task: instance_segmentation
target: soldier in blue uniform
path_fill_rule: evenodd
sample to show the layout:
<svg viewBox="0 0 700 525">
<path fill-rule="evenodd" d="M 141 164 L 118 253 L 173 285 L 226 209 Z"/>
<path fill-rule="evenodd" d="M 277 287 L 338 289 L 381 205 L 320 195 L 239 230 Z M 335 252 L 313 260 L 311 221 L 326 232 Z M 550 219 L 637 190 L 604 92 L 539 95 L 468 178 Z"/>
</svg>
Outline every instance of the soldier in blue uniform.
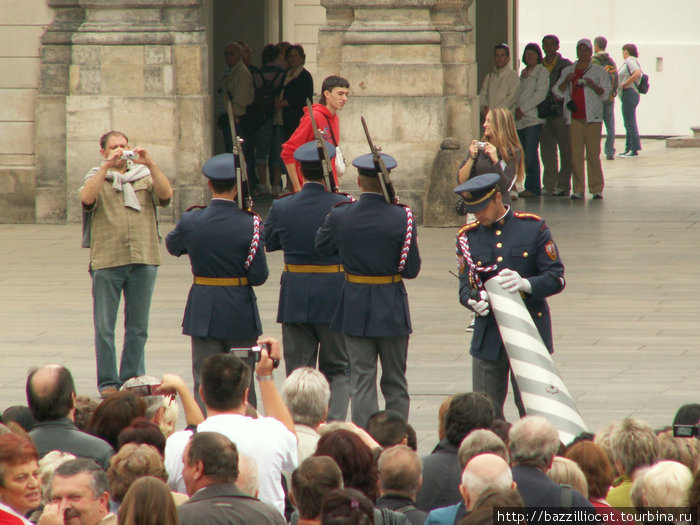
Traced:
<svg viewBox="0 0 700 525">
<path fill-rule="evenodd" d="M 267 251 L 284 250 L 284 270 L 282 274 L 277 321 L 282 324 L 284 355 L 287 376 L 300 367 L 317 367 L 315 362 L 330 384 L 331 395 L 327 419 L 345 421 L 350 397 L 349 367 L 344 337 L 339 332 L 329 329 L 345 278 L 339 255 L 320 255 L 314 247 L 315 234 L 330 210 L 335 204 L 352 200 L 347 195 L 327 191 L 316 144 L 313 140 L 297 148 L 293 156 L 301 165 L 303 184 L 301 191 L 283 196 L 274 201 L 265 222 L 264 237 Z M 325 147 L 330 160 L 335 156 L 335 147 L 325 141 Z"/>
<path fill-rule="evenodd" d="M 208 356 L 226 352 L 233 347 L 249 347 L 255 345 L 262 329 L 253 286 L 261 285 L 267 280 L 268 270 L 261 233 L 262 226 L 260 217 L 253 213 L 238 209 L 236 202 L 236 186 L 234 158 L 231 153 L 214 156 L 205 163 L 202 169 L 212 193 L 212 199 L 208 207 L 191 207 L 166 238 L 166 248 L 174 256 L 189 255 L 194 281 L 188 296 L 183 323 L 183 333 L 192 337 L 192 370 L 195 396 L 200 407 L 205 410 L 199 391 L 201 365 Z M 251 379 L 249 402 L 255 406 L 255 389 Z"/>
<path fill-rule="evenodd" d="M 503 279 L 502 287 L 510 291 L 519 291 L 545 345 L 551 354 L 553 350 L 550 310 L 546 298 L 562 291 L 565 285 L 563 265 L 550 231 L 542 218 L 530 213 L 515 212 L 502 202 L 502 195 L 496 188 L 499 178 L 498 174 L 485 174 L 468 180 L 453 191 L 463 197 L 465 210 L 475 214 L 477 221 L 460 228 L 457 238 L 457 254 L 460 277 L 459 297 L 462 304 L 475 312 L 477 316 L 471 343 L 470 353 L 473 357 L 473 391 L 486 393 L 494 400 L 499 416 L 503 418 L 503 407 L 508 389 L 509 362 L 494 315 L 490 311 L 486 292 L 478 289 L 479 281 L 484 282 L 499 274 Z M 516 382 L 511 374 L 515 402 L 521 416 L 526 415 Z M 476 294 L 469 295 L 476 288 Z"/>
<path fill-rule="evenodd" d="M 412 331 L 408 300 L 403 278 L 414 278 L 419 274 L 421 263 L 417 241 L 417 231 L 409 208 L 402 205 L 389 204 L 383 196 L 371 154 L 357 157 L 352 163 L 359 171 L 358 182 L 361 192 L 359 200 L 353 203 L 340 203 L 331 210 L 317 234 L 315 245 L 320 253 L 328 255 L 339 254 L 345 271 L 345 280 L 340 299 L 330 327 L 344 334 L 350 363 L 352 395 L 352 422 L 364 428 L 370 415 L 379 410 L 376 389 L 377 357 L 381 361 L 382 371 L 380 386 L 388 409 L 395 410 L 408 419 L 409 398 L 405 373 L 409 335 Z M 381 154 L 388 170 L 396 168 L 396 161 L 389 155 Z"/>
</svg>

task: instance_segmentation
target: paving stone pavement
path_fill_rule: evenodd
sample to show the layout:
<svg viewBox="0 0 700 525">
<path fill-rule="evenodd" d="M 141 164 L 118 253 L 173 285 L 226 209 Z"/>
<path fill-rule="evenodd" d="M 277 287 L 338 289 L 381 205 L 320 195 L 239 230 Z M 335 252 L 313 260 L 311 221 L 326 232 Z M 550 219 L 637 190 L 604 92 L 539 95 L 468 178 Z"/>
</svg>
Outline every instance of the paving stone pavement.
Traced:
<svg viewBox="0 0 700 525">
<path fill-rule="evenodd" d="M 520 200 L 514 206 L 546 217 L 566 266 L 567 289 L 551 299 L 556 363 L 591 431 L 630 414 L 645 419 L 657 427 L 670 424 L 676 409 L 683 403 L 700 401 L 700 264 L 700 167 L 697 149 L 666 149 L 663 140 L 644 140 L 640 158 L 603 160 L 606 184 L 603 201 L 574 201 L 560 197 Z M 53 361 L 71 368 L 79 393 L 96 396 L 90 281 L 87 271 L 88 251 L 80 248 L 80 225 L 4 225 L 0 226 L 0 407 L 26 403 L 24 388 L 27 369 Z M 414 326 L 409 348 L 408 377 L 412 405 L 410 420 L 418 432 L 419 452 L 427 455 L 437 440 L 437 408 L 446 395 L 471 389 L 471 363 L 468 355 L 467 312 L 457 301 L 457 280 L 447 272 L 455 270 L 454 229 L 418 229 L 423 268 L 418 280 L 406 281 Z M 164 249 L 152 305 L 147 356 L 147 372 L 157 376 L 166 371 L 180 374 L 191 384 L 189 338 L 181 334 L 180 322 L 191 279 L 189 261 L 171 256 Z M 256 291 L 265 333 L 280 338 L 281 330 L 275 322 L 282 254 L 269 254 L 270 279 Z M 518 414 L 510 398 L 506 405 L 506 416 L 513 421 Z M 400 173 L 394 179 L 400 194 Z M 173 225 L 163 224 L 164 235 Z M 278 386 L 284 375 L 278 371 Z"/>
</svg>

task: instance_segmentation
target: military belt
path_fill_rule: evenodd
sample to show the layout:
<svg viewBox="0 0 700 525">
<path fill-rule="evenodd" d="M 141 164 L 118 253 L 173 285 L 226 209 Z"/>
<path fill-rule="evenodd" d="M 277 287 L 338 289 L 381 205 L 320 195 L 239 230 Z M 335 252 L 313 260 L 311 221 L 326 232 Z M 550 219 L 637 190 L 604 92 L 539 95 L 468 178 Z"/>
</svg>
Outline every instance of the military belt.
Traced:
<svg viewBox="0 0 700 525">
<path fill-rule="evenodd" d="M 345 280 L 349 282 L 355 283 L 368 284 L 387 284 L 396 283 L 402 281 L 402 277 L 401 274 L 398 274 L 386 276 L 375 276 L 357 275 L 345 273 Z"/>
<path fill-rule="evenodd" d="M 339 264 L 327 265 L 317 265 L 295 264 L 284 264 L 284 272 L 299 273 L 338 273 L 343 272 L 343 266 Z"/>
<path fill-rule="evenodd" d="M 209 286 L 245 286 L 249 284 L 249 281 L 247 277 L 208 277 L 194 276 L 194 284 L 204 285 Z"/>
</svg>

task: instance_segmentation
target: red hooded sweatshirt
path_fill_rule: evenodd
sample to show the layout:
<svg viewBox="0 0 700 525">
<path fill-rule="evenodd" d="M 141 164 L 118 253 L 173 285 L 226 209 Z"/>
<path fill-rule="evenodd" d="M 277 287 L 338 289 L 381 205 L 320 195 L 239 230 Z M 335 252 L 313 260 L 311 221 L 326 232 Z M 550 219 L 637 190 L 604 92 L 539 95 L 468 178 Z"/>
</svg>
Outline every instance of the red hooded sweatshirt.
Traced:
<svg viewBox="0 0 700 525">
<path fill-rule="evenodd" d="M 301 173 L 301 165 L 294 158 L 294 153 L 298 147 L 315 139 L 307 107 L 304 107 L 304 113 L 297 128 L 288 141 L 282 145 L 282 150 L 281 157 L 284 164 L 288 164 L 295 163 L 300 185 L 303 184 Z M 325 105 L 316 103 L 312 106 L 317 127 L 322 130 L 323 138 L 335 146 L 339 145 L 339 119 L 337 115 L 332 115 Z M 338 184 L 338 180 L 335 166 L 335 162 L 331 162 L 336 185 Z"/>
</svg>

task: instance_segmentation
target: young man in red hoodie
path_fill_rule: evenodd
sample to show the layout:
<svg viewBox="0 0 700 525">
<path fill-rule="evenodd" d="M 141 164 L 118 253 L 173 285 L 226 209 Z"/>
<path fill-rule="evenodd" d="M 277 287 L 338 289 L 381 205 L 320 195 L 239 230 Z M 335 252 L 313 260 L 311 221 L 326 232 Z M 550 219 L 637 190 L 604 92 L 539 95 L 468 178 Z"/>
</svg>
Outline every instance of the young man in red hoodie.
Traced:
<svg viewBox="0 0 700 525">
<path fill-rule="evenodd" d="M 323 82 L 319 103 L 312 106 L 317 127 L 320 129 L 326 141 L 331 142 L 336 148 L 339 144 L 339 120 L 337 114 L 344 106 L 347 101 L 349 90 L 349 82 L 344 78 L 337 76 L 329 76 Z M 281 157 L 286 167 L 295 192 L 300 191 L 302 182 L 300 171 L 294 157 L 294 153 L 298 147 L 314 139 L 314 133 L 307 107 L 297 128 L 288 141 L 283 144 Z M 335 163 L 331 163 L 337 186 L 338 180 Z"/>
</svg>

